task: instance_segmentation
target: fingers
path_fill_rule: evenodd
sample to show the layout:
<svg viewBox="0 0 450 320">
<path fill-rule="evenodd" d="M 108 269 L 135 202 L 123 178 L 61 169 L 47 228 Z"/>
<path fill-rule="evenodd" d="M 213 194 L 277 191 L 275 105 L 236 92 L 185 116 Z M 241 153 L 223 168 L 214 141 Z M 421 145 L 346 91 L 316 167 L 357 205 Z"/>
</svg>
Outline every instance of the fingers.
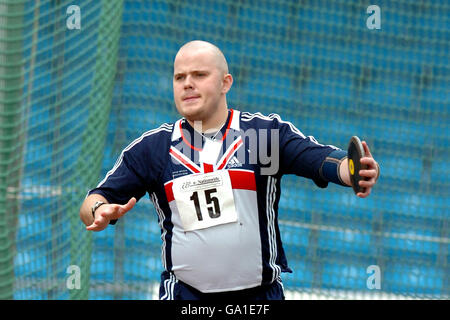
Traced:
<svg viewBox="0 0 450 320">
<path fill-rule="evenodd" d="M 365 198 L 369 196 L 371 192 L 371 188 L 366 188 L 364 193 L 361 192 L 357 193 L 357 196 L 361 198 Z"/>
<path fill-rule="evenodd" d="M 364 192 L 358 192 L 356 195 L 361 198 L 364 198 L 369 196 L 371 192 L 372 188 L 375 184 L 375 178 L 371 178 L 370 180 L 363 180 L 359 181 L 359 186 L 363 187 L 364 188 Z"/>
<path fill-rule="evenodd" d="M 364 192 L 357 193 L 357 196 L 361 198 L 367 198 L 371 193 L 372 187 L 376 184 L 377 170 L 377 164 L 371 153 L 369 148 L 366 142 L 362 140 L 362 144 L 365 152 L 365 157 L 360 159 L 361 164 L 366 165 L 368 169 L 361 169 L 358 174 L 366 179 L 359 181 L 359 185 L 364 188 Z"/>
<path fill-rule="evenodd" d="M 93 223 L 89 226 L 86 227 L 86 230 L 91 231 L 101 231 L 105 229 L 108 226 L 109 222 L 107 219 L 99 217 L 100 218 L 95 219 Z"/>
<path fill-rule="evenodd" d="M 360 161 L 362 165 L 366 165 L 366 169 L 361 169 L 359 172 L 360 175 L 366 179 L 364 180 L 370 180 L 374 179 L 374 183 L 375 183 L 379 176 L 379 166 L 378 164 L 370 153 L 370 152 L 366 144 L 365 144 L 367 148 L 366 152 L 366 156 L 360 159 Z"/>
<path fill-rule="evenodd" d="M 109 207 L 103 206 L 106 208 L 101 208 L 104 210 L 99 210 L 97 211 L 101 211 L 97 214 L 101 217 L 109 220 L 118 219 L 124 215 L 127 212 L 120 208 L 123 206 L 115 204 L 112 204 L 108 206 Z"/>
<path fill-rule="evenodd" d="M 120 206 L 120 209 L 123 210 L 123 214 L 124 214 L 133 208 L 136 203 L 136 198 L 132 197 L 128 202 L 127 204 L 123 205 Z"/>
<path fill-rule="evenodd" d="M 86 227 L 86 230 L 91 231 L 99 231 L 104 230 L 94 222 L 94 223 L 89 226 Z"/>
<path fill-rule="evenodd" d="M 374 169 L 362 169 L 359 171 L 359 175 L 365 178 L 368 180 L 377 176 L 377 171 L 374 167 Z"/>
<path fill-rule="evenodd" d="M 106 204 L 98 208 L 95 215 L 96 216 L 94 221 L 91 225 L 86 227 L 86 230 L 93 231 L 100 231 L 106 228 L 111 220 L 120 219 L 122 216 L 133 208 L 137 201 L 133 196 L 125 205 L 111 204 Z"/>
<path fill-rule="evenodd" d="M 366 142 L 364 141 L 360 142 L 362 143 L 364 150 L 366 156 L 368 157 L 372 157 L 370 150 Z"/>
<path fill-rule="evenodd" d="M 374 158 L 373 157 L 369 157 L 365 156 L 360 159 L 360 163 L 367 166 L 367 169 L 377 169 L 377 164 Z"/>
<path fill-rule="evenodd" d="M 375 185 L 376 181 L 377 172 L 376 169 L 369 169 L 363 170 L 363 169 L 359 171 L 360 176 L 365 178 L 364 179 L 359 181 L 359 186 L 360 186 L 367 189 L 372 187 Z"/>
<path fill-rule="evenodd" d="M 122 218 L 121 217 L 133 208 L 136 203 L 136 199 L 133 197 L 124 205 L 122 205 L 112 204 L 108 206 L 102 206 L 104 207 L 102 211 L 100 211 L 100 215 L 105 218 L 108 218 L 109 220 Z"/>
</svg>

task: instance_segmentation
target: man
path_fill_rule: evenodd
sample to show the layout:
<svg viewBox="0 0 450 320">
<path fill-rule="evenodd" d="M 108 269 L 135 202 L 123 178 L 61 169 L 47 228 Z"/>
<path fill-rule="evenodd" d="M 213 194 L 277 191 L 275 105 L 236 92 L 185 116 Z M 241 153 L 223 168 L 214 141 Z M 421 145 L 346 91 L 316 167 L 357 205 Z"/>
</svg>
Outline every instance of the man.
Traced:
<svg viewBox="0 0 450 320">
<path fill-rule="evenodd" d="M 145 133 L 125 148 L 114 166 L 96 188 L 90 191 L 80 210 L 80 216 L 89 231 L 101 231 L 132 209 L 137 201 L 148 192 L 156 209 L 161 229 L 163 271 L 161 276 L 160 299 L 221 299 L 229 297 L 251 299 L 284 299 L 280 272 L 290 272 L 282 245 L 278 224 L 278 204 L 280 196 L 280 181 L 283 174 L 294 174 L 311 179 L 320 187 L 325 188 L 331 182 L 351 187 L 346 151 L 320 144 L 312 137 L 306 137 L 290 123 L 282 120 L 275 113 L 267 116 L 242 112 L 227 107 L 226 95 L 233 83 L 224 54 L 215 46 L 205 41 L 190 41 L 179 49 L 174 61 L 173 91 L 176 108 L 183 118 L 172 124 L 164 124 Z M 362 198 L 368 197 L 380 171 L 367 145 L 363 142 L 366 155 L 360 161 L 369 167 L 359 173 L 367 180 L 359 182 L 365 191 L 356 195 Z"/>
</svg>

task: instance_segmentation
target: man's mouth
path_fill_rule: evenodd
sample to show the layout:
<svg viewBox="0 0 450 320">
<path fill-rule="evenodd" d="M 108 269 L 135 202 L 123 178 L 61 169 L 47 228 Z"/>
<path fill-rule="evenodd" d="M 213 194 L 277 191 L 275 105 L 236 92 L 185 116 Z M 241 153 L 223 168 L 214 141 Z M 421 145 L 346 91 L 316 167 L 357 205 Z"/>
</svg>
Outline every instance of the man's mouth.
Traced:
<svg viewBox="0 0 450 320">
<path fill-rule="evenodd" d="M 189 96 L 185 97 L 181 100 L 186 101 L 193 101 L 201 97 L 199 96 Z"/>
</svg>

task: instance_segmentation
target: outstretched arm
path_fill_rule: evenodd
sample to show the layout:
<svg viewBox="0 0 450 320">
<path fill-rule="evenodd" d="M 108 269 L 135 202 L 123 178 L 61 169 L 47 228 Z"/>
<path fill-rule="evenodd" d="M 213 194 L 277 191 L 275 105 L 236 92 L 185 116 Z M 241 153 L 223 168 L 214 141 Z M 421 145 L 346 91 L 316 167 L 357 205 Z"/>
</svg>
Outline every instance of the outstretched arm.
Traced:
<svg viewBox="0 0 450 320">
<path fill-rule="evenodd" d="M 364 140 L 362 143 L 365 153 L 365 157 L 361 157 L 361 163 L 367 165 L 367 170 L 360 170 L 359 174 L 367 179 L 359 182 L 360 186 L 365 188 L 365 192 L 363 193 L 360 192 L 356 195 L 361 198 L 365 198 L 369 196 L 372 188 L 376 183 L 380 173 L 380 169 L 378 164 L 373 157 L 367 144 Z M 339 169 L 340 177 L 343 182 L 349 186 L 351 186 L 351 182 L 348 167 L 348 160 L 347 158 L 341 162 Z"/>
</svg>

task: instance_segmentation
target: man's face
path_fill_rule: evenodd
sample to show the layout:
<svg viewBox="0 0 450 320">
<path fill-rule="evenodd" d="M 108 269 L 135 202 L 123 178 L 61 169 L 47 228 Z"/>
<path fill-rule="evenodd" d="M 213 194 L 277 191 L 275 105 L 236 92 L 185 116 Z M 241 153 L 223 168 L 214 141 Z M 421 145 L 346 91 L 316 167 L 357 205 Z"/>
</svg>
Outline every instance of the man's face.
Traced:
<svg viewBox="0 0 450 320">
<path fill-rule="evenodd" d="M 174 74 L 173 81 L 174 99 L 178 112 L 184 117 L 192 121 L 202 121 L 206 120 L 213 115 L 224 101 L 224 95 L 226 91 L 223 84 L 224 80 L 224 72 L 219 69 L 216 56 L 210 50 L 204 49 L 202 50 L 186 50 L 179 53 L 176 58 L 174 64 Z"/>
</svg>

